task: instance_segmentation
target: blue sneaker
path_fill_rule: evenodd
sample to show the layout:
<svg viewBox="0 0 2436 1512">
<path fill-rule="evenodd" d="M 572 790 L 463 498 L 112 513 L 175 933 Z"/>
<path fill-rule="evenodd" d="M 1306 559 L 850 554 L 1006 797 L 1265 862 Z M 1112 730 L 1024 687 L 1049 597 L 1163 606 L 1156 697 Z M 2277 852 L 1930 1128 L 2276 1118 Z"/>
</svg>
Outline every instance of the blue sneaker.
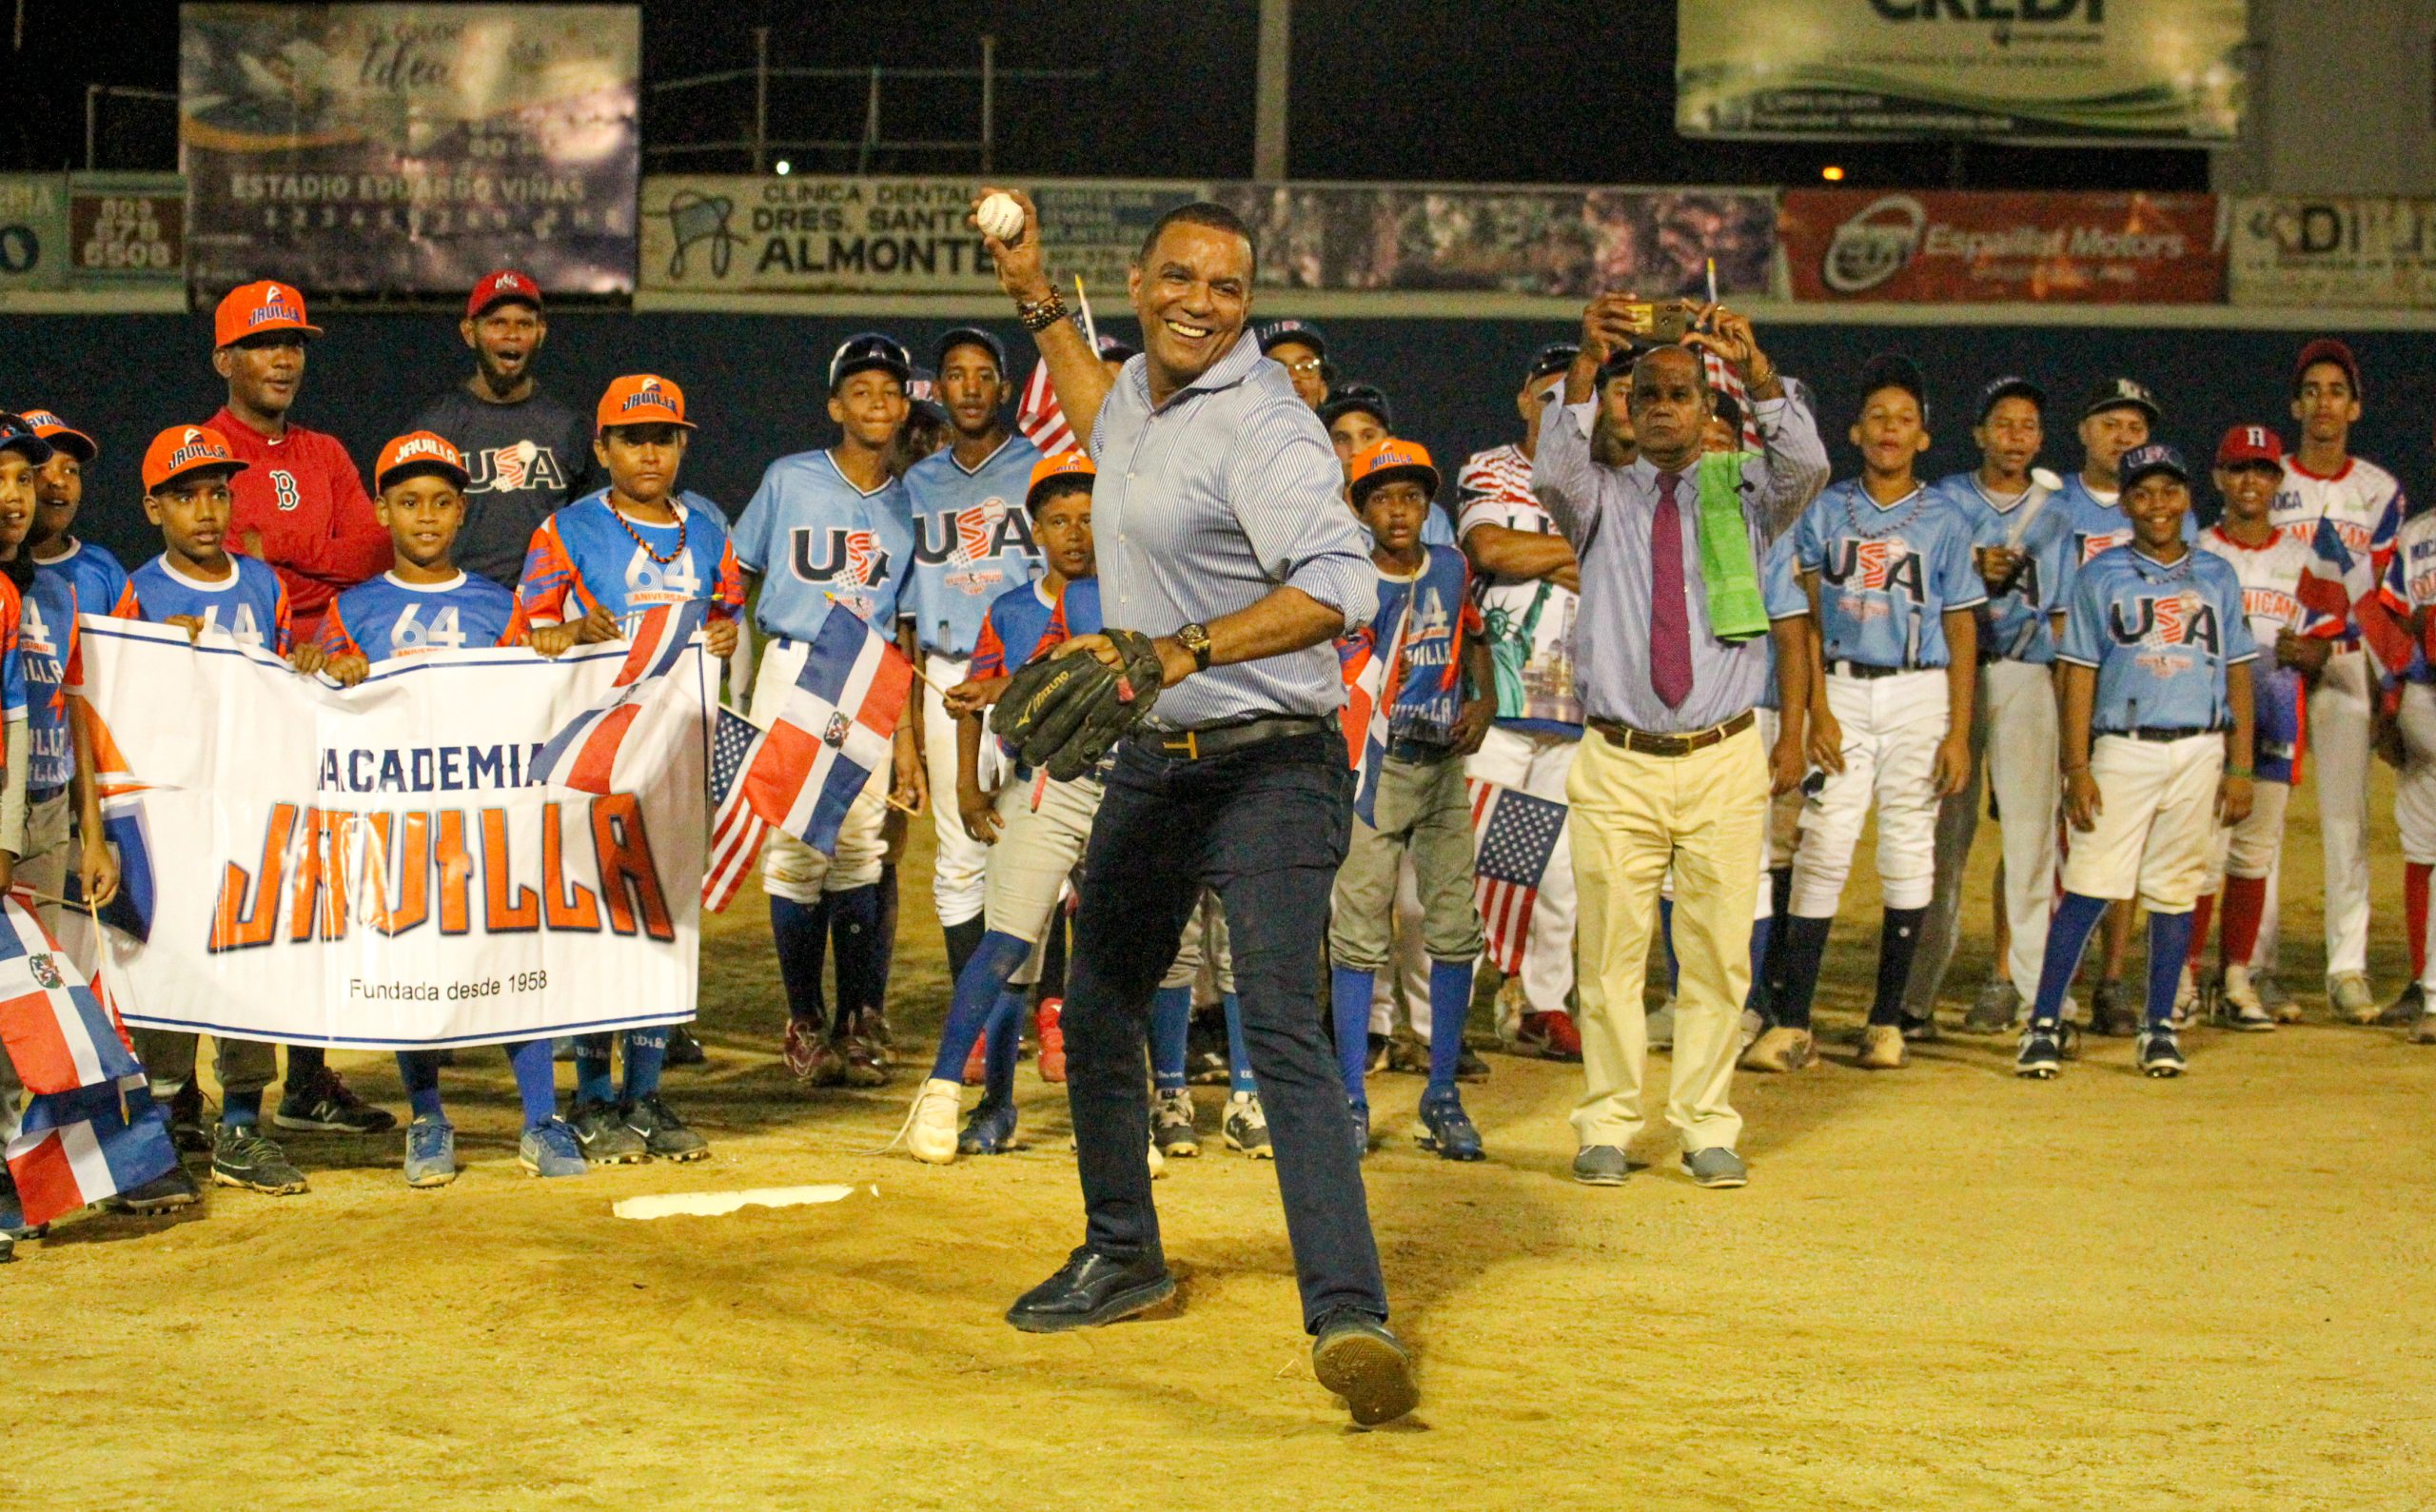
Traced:
<svg viewBox="0 0 2436 1512">
<path fill-rule="evenodd" d="M 1009 1152 L 1016 1148 L 1014 1137 L 1017 1124 L 1017 1109 L 1010 1103 L 983 1102 L 970 1116 L 957 1142 L 957 1153 L 972 1155 L 990 1155 Z"/>
<path fill-rule="evenodd" d="M 564 1120 L 553 1116 L 547 1123 L 526 1129 L 521 1138 L 519 1149 L 519 1164 L 527 1174 L 544 1178 L 570 1177 L 587 1174 L 589 1168 L 574 1131 Z"/>
<path fill-rule="evenodd" d="M 2029 1079 L 2053 1079 L 2059 1074 L 2064 1055 L 2059 1025 L 2050 1022 L 2033 1020 L 2021 1031 L 2014 1069 L 2017 1077 Z"/>
<path fill-rule="evenodd" d="M 2137 1055 L 2139 1066 L 2145 1075 L 2151 1078 L 2172 1078 L 2183 1074 L 2189 1068 L 2172 1030 L 2160 1024 L 2143 1030 L 2138 1037 Z"/>
<path fill-rule="evenodd" d="M 1446 1160 L 1469 1162 L 1485 1158 L 1480 1133 L 1466 1113 L 1455 1090 L 1449 1089 L 1443 1092 L 1424 1096 L 1418 1111 L 1428 1132 L 1419 1138 L 1420 1147 Z"/>
<path fill-rule="evenodd" d="M 1349 1101 L 1349 1112 L 1352 1126 L 1353 1145 L 1358 1159 L 1366 1159 L 1371 1145 L 1370 1111 L 1365 1103 Z"/>
<path fill-rule="evenodd" d="M 444 1118 L 426 1116 L 414 1119 L 407 1132 L 404 1170 L 406 1183 L 412 1188 L 439 1188 L 453 1182 L 458 1173 L 454 1150 L 454 1128 Z"/>
</svg>

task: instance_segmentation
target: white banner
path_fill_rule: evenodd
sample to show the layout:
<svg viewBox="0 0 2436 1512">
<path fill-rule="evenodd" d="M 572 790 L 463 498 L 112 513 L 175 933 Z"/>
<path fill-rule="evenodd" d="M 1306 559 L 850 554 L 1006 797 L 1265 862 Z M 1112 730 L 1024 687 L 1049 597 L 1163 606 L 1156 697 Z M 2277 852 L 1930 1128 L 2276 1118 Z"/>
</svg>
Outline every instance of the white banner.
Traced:
<svg viewBox="0 0 2436 1512">
<path fill-rule="evenodd" d="M 639 773 L 634 792 L 599 796 L 533 784 L 532 756 L 560 727 L 605 695 L 628 650 L 614 642 L 548 661 L 524 649 L 440 652 L 379 665 L 361 687 L 343 691 L 210 630 L 192 647 L 178 629 L 87 617 L 82 649 L 106 792 L 135 785 L 155 897 L 144 941 L 109 930 L 106 982 L 128 1023 L 283 1041 L 377 1049 L 499 1042 L 691 1019 L 696 1013 L 711 684 L 699 640 L 640 697 L 619 768 Z"/>
<path fill-rule="evenodd" d="M 2232 303 L 2284 306 L 2436 307 L 2436 200 L 2339 196 L 2291 197 L 2242 197 L 2233 202 L 2230 292 Z"/>
</svg>

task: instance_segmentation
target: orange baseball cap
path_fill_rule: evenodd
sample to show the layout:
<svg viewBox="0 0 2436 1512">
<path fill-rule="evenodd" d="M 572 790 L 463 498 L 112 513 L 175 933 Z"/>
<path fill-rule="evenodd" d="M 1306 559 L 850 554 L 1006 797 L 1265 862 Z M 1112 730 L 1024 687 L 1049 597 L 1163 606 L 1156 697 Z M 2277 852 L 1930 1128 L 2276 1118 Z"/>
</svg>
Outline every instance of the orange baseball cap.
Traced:
<svg viewBox="0 0 2436 1512">
<path fill-rule="evenodd" d="M 1027 512 L 1036 510 L 1046 486 L 1061 480 L 1085 480 L 1085 491 L 1089 491 L 1089 480 L 1095 478 L 1097 469 L 1087 454 L 1079 450 L 1071 450 L 1041 458 L 1031 471 L 1026 496 Z"/>
<path fill-rule="evenodd" d="M 1351 464 L 1350 493 L 1357 508 L 1371 490 L 1395 479 L 1408 479 L 1420 483 L 1433 500 L 1441 485 L 1441 476 L 1426 449 L 1415 442 L 1390 438 L 1378 442 L 1353 457 Z"/>
<path fill-rule="evenodd" d="M 221 300 L 215 314 L 215 348 L 225 348 L 251 336 L 285 330 L 299 331 L 309 337 L 322 335 L 321 328 L 308 324 L 304 295 L 295 286 L 268 281 L 239 285 Z"/>
<path fill-rule="evenodd" d="M 90 462 L 98 454 L 98 444 L 91 437 L 69 426 L 54 413 L 39 407 L 31 407 L 19 412 L 36 435 L 57 450 L 64 451 L 81 462 Z"/>
<path fill-rule="evenodd" d="M 466 305 L 466 319 L 478 319 L 498 304 L 514 302 L 526 304 L 538 313 L 543 307 L 540 285 L 531 276 L 512 268 L 502 268 L 488 274 L 473 287 Z"/>
<path fill-rule="evenodd" d="M 380 451 L 375 469 L 375 493 L 384 492 L 398 473 L 405 472 L 433 472 L 447 479 L 461 491 L 468 485 L 471 477 L 459 448 L 448 440 L 425 429 L 391 439 Z"/>
<path fill-rule="evenodd" d="M 684 396 L 678 384 L 652 374 L 625 375 L 612 381 L 599 403 L 596 418 L 597 431 L 621 425 L 661 423 L 697 428 L 684 418 Z"/>
<path fill-rule="evenodd" d="M 233 456 L 225 438 L 211 426 L 179 425 L 160 431 L 147 448 L 142 463 L 142 478 L 147 493 L 154 492 L 187 473 L 210 468 L 223 468 L 234 472 L 246 470 L 250 464 Z"/>
</svg>

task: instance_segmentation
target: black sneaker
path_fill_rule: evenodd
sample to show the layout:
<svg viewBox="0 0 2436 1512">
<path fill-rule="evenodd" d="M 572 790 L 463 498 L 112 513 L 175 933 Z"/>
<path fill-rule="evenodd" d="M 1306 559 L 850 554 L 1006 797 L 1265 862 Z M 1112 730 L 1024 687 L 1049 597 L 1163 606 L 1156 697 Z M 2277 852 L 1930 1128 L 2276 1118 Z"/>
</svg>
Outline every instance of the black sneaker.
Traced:
<svg viewBox="0 0 2436 1512">
<path fill-rule="evenodd" d="M 141 1216 L 154 1216 L 194 1206 L 201 1201 L 201 1190 L 181 1165 L 163 1175 L 108 1199 L 103 1205 L 106 1211 Z"/>
<path fill-rule="evenodd" d="M 347 1087 L 338 1072 L 324 1067 L 304 1090 L 285 1091 L 272 1118 L 280 1129 L 370 1135 L 389 1131 L 398 1126 L 394 1114 L 364 1103 Z"/>
<path fill-rule="evenodd" d="M 649 1152 L 645 1138 L 628 1126 L 618 1104 L 576 1096 L 564 1120 L 574 1132 L 588 1165 L 608 1165 L 638 1163 L 648 1159 Z"/>
<path fill-rule="evenodd" d="M 655 1094 L 621 1104 L 620 1113 L 626 1129 L 640 1140 L 651 1157 L 683 1163 L 705 1158 L 710 1152 L 706 1139 L 691 1129 Z"/>
<path fill-rule="evenodd" d="M 217 1127 L 210 1171 L 214 1184 L 273 1195 L 298 1194 L 309 1189 L 304 1175 L 287 1161 L 281 1147 L 253 1126 L 223 1123 Z"/>
<path fill-rule="evenodd" d="M 190 1079 L 168 1101 L 171 1139 L 175 1149 L 181 1153 L 209 1153 L 213 1148 L 213 1125 L 198 1084 Z"/>
<path fill-rule="evenodd" d="M 2016 1076 L 2029 1079 L 2053 1079 L 2058 1075 L 2064 1059 L 2062 1040 L 2058 1025 L 2033 1020 L 2021 1032 L 2014 1069 Z"/>
<path fill-rule="evenodd" d="M 2188 1063 L 2179 1048 L 2175 1034 L 2170 1028 L 2156 1027 L 2142 1031 L 2138 1042 L 2138 1062 L 2144 1074 L 2152 1078 L 2177 1078 L 2188 1070 Z"/>
<path fill-rule="evenodd" d="M 2380 1026 L 2409 1028 L 2415 1026 L 2423 1011 L 2423 992 L 2418 982 L 2414 981 L 2406 986 L 2394 1000 L 2379 1015 L 2376 1021 Z"/>
<path fill-rule="evenodd" d="M 672 1028 L 669 1043 L 665 1051 L 665 1065 L 673 1067 L 697 1067 L 705 1064 L 707 1058 L 702 1046 L 681 1025 Z"/>
</svg>

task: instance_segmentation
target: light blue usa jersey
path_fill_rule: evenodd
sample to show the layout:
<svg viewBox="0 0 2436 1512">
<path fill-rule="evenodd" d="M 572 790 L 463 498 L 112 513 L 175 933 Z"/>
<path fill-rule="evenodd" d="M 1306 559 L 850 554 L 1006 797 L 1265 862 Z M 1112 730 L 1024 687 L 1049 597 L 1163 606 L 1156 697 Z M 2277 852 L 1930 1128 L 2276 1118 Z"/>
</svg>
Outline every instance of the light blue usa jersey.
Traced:
<svg viewBox="0 0 2436 1512">
<path fill-rule="evenodd" d="M 1943 667 L 1950 659 L 1942 624 L 1944 612 L 1976 607 L 1985 600 L 1984 587 L 1972 563 L 1969 522 L 1958 507 L 1935 488 L 1919 487 L 1889 506 L 1876 503 L 1857 478 L 1830 484 L 1805 510 L 1794 532 L 1798 571 L 1817 574 L 1825 658 L 1881 667 L 1912 668 Z"/>
<path fill-rule="evenodd" d="M 429 585 L 409 584 L 387 573 L 341 594 L 322 624 L 321 644 L 330 656 L 360 655 L 374 663 L 428 652 L 498 646 L 506 640 L 516 603 L 514 595 L 492 580 L 461 572 L 454 582 Z"/>
<path fill-rule="evenodd" d="M 2068 528 L 2065 560 L 2067 578 L 2055 599 L 2059 607 L 2068 600 L 2071 576 L 2109 550 L 2131 545 L 2134 539 L 2133 524 L 2119 504 L 2119 493 L 2099 499 L 2076 473 L 2065 479 L 2065 488 L 2047 505 L 2051 511 L 2062 505 Z M 2199 532 L 2193 514 L 2186 513 L 2183 525 L 2183 540 L 2195 545 Z"/>
<path fill-rule="evenodd" d="M 2141 728 L 2214 729 L 2230 721 L 2226 669 L 2256 658 L 2239 578 L 2223 557 L 2189 548 L 2175 563 L 2160 564 L 2133 546 L 2105 551 L 2078 572 L 2072 589 L 2058 660 L 2097 669 L 2092 728 L 2099 733 L 2123 733 Z"/>
<path fill-rule="evenodd" d="M 898 612 L 915 623 L 920 647 L 957 659 L 971 657 L 991 603 L 1008 591 L 1037 577 L 1042 560 L 1024 504 L 1031 469 L 1041 454 L 1030 441 L 1014 434 L 975 469 L 967 472 L 950 446 L 914 465 L 903 478 L 914 535 L 912 570 Z"/>
<path fill-rule="evenodd" d="M 1764 611 L 1771 621 L 1808 617 L 1810 601 L 1798 579 L 1794 536 L 1788 533 L 1775 538 L 1759 563 Z M 1779 708 L 1776 672 L 1776 651 L 1773 637 L 1769 640 L 1770 674 L 1758 706 L 1772 709 Z"/>
<path fill-rule="evenodd" d="M 2033 514 L 2028 493 L 2004 505 L 1988 494 L 1973 471 L 1949 476 L 1936 484 L 1970 522 L 1973 548 L 2008 547 L 2023 553 L 2021 566 L 2003 591 L 1990 596 L 1980 614 L 1981 653 L 2033 664 L 2050 664 L 2055 658 L 2051 618 L 2061 606 L 2068 584 L 2069 513 L 2060 492 L 2048 496 Z"/>
<path fill-rule="evenodd" d="M 801 641 L 815 638 L 834 598 L 892 639 L 914 550 L 904 485 L 893 479 L 868 493 L 846 480 L 824 449 L 785 456 L 770 465 L 733 534 L 739 564 L 763 578 L 755 619 L 763 631 Z"/>
</svg>

